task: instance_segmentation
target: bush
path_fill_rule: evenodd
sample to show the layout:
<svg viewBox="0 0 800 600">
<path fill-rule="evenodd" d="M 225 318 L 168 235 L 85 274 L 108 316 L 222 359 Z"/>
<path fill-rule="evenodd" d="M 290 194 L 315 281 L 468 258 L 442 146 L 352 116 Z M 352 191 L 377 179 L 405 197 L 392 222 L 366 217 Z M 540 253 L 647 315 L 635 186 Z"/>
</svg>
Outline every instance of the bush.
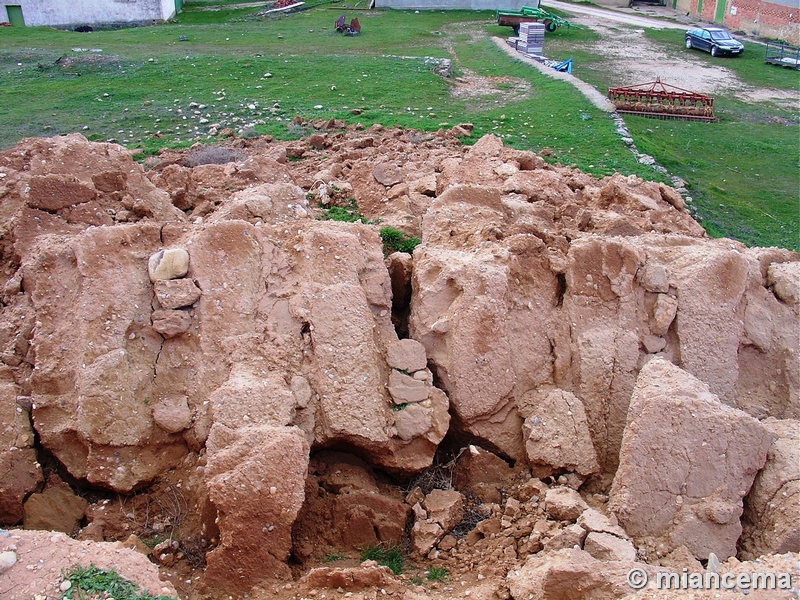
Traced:
<svg viewBox="0 0 800 600">
<path fill-rule="evenodd" d="M 361 553 L 361 561 L 372 560 L 376 561 L 380 565 L 388 567 L 396 576 L 403 572 L 405 565 L 405 557 L 402 551 L 399 547 L 395 546 L 378 545 L 365 548 Z"/>
<path fill-rule="evenodd" d="M 390 254 L 394 252 L 403 252 L 411 254 L 416 247 L 422 241 L 418 238 L 409 236 L 401 231 L 391 227 L 385 227 L 380 230 L 380 236 L 383 242 L 384 250 L 385 254 Z"/>
</svg>

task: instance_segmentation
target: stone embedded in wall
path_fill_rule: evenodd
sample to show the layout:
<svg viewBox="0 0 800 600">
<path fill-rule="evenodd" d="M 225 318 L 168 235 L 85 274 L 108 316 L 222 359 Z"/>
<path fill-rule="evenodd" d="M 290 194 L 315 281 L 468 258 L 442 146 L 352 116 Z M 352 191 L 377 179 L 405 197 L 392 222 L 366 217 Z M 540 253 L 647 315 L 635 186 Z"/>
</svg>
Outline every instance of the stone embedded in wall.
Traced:
<svg viewBox="0 0 800 600">
<path fill-rule="evenodd" d="M 181 396 L 162 399 L 153 406 L 153 419 L 156 425 L 157 425 L 169 433 L 177 433 L 191 426 L 192 420 L 192 415 L 186 397 Z"/>
<path fill-rule="evenodd" d="M 148 270 L 151 281 L 171 280 L 183 277 L 188 273 L 189 267 L 189 254 L 184 248 L 169 248 L 160 251 L 152 255 L 148 262 Z"/>
<path fill-rule="evenodd" d="M 428 399 L 430 387 L 423 382 L 396 370 L 392 369 L 389 376 L 388 390 L 395 404 L 400 405 L 408 403 L 414 403 Z"/>
<path fill-rule="evenodd" d="M 152 321 L 153 329 L 165 337 L 170 338 L 180 335 L 188 331 L 192 324 L 192 316 L 189 312 L 182 310 L 157 310 L 152 313 Z"/>
<path fill-rule="evenodd" d="M 411 373 L 427 368 L 427 358 L 425 347 L 417 341 L 412 339 L 402 339 L 395 343 L 390 345 L 387 350 L 387 363 L 394 369 L 402 370 Z"/>
<path fill-rule="evenodd" d="M 168 310 L 186 307 L 193 305 L 201 296 L 201 291 L 191 279 L 185 278 L 178 279 L 158 280 L 154 283 L 155 294 L 162 308 Z"/>
</svg>

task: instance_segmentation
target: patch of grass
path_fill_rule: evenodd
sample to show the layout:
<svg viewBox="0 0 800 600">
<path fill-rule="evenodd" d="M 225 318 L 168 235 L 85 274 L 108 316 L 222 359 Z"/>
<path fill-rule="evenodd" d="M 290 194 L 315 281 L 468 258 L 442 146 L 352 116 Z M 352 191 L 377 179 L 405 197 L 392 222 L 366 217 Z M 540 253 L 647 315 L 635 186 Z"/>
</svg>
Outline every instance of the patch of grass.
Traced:
<svg viewBox="0 0 800 600">
<path fill-rule="evenodd" d="M 78 600 L 106 598 L 112 598 L 116 600 L 173 600 L 168 596 L 154 596 L 141 590 L 140 586 L 122 577 L 113 570 L 101 569 L 92 564 L 88 568 L 78 565 L 73 566 L 63 576 L 71 582 L 71 587 L 63 593 L 62 598 Z"/>
<path fill-rule="evenodd" d="M 395 575 L 401 574 L 405 567 L 405 557 L 401 549 L 396 546 L 379 545 L 365 548 L 361 552 L 361 561 L 372 560 L 376 561 L 380 565 L 388 567 Z"/>
<path fill-rule="evenodd" d="M 170 538 L 164 534 L 154 534 L 152 535 L 141 538 L 143 543 L 149 548 L 151 549 Z"/>
<path fill-rule="evenodd" d="M 338 552 L 332 552 L 325 555 L 322 559 L 323 562 L 327 563 L 340 561 L 349 558 L 345 554 Z"/>
<path fill-rule="evenodd" d="M 426 576 L 426 580 L 433 582 L 444 582 L 448 579 L 449 575 L 446 569 L 439 567 L 433 567 L 427 571 Z"/>
<path fill-rule="evenodd" d="M 413 251 L 421 242 L 420 238 L 409 236 L 401 231 L 391 227 L 385 227 L 380 230 L 380 236 L 383 242 L 384 252 L 387 255 L 397 252 L 413 253 Z"/>
<path fill-rule="evenodd" d="M 689 182 L 697 218 L 711 236 L 731 237 L 750 245 L 777 246 L 800 251 L 800 204 L 798 200 L 800 153 L 797 127 L 737 122 L 699 123 L 676 121 L 656 121 L 640 117 L 627 117 L 626 122 L 640 150 L 657 157 L 668 170 Z"/>
<path fill-rule="evenodd" d="M 345 207 L 335 206 L 323 210 L 323 214 L 319 220 L 329 220 L 343 222 L 359 222 L 367 224 L 373 223 L 361 215 L 360 210 L 354 198 L 348 198 L 348 203 Z"/>
</svg>

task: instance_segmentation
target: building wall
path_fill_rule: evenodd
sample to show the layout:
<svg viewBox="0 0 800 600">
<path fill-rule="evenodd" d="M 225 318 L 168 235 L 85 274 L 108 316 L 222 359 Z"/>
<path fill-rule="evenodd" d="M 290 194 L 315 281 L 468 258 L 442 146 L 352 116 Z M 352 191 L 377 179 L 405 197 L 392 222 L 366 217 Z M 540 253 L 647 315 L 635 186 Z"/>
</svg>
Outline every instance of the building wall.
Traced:
<svg viewBox="0 0 800 600">
<path fill-rule="evenodd" d="M 142 22 L 157 20 L 165 20 L 175 15 L 175 0 L 0 0 L 3 5 L 3 12 L 0 17 L 8 20 L 5 5 L 17 5 L 21 6 L 26 25 L 31 26 L 99 25 L 105 23 Z"/>
<path fill-rule="evenodd" d="M 734 31 L 743 31 L 750 35 L 774 39 L 779 39 L 794 45 L 800 45 L 800 2 L 789 0 L 784 0 L 790 4 L 779 2 L 768 2 L 764 0 L 727 0 L 727 2 L 723 24 Z M 726 0 L 717 0 L 721 2 Z"/>
</svg>

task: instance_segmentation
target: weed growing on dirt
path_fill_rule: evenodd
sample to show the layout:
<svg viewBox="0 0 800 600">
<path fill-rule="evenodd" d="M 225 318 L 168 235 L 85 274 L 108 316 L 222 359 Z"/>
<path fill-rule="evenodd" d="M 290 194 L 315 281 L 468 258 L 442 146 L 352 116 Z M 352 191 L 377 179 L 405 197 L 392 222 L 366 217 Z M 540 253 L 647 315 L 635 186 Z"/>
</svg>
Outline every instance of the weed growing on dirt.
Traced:
<svg viewBox="0 0 800 600">
<path fill-rule="evenodd" d="M 361 551 L 361 561 L 372 560 L 376 561 L 380 565 L 388 567 L 396 576 L 400 574 L 404 571 L 406 561 L 405 556 L 400 548 L 396 546 L 379 545 L 367 547 Z"/>
<path fill-rule="evenodd" d="M 433 567 L 427 571 L 426 576 L 426 580 L 433 582 L 444 582 L 448 579 L 449 575 L 446 569 L 439 567 Z"/>
<path fill-rule="evenodd" d="M 338 552 L 332 552 L 325 555 L 322 559 L 323 562 L 327 563 L 340 561 L 349 558 L 345 554 Z"/>
<path fill-rule="evenodd" d="M 174 600 L 167 596 L 154 596 L 141 590 L 140 586 L 122 577 L 114 570 L 101 569 L 92 564 L 88 568 L 78 565 L 72 566 L 64 575 L 65 579 L 69 581 L 71 585 L 63 594 L 61 598 L 73 600 L 77 599 L 112 598 L 116 600 Z"/>
<path fill-rule="evenodd" d="M 354 198 L 350 197 L 346 206 L 333 206 L 324 210 L 320 220 L 329 220 L 343 222 L 360 222 L 366 224 L 370 224 L 373 222 L 361 216 L 360 210 Z"/>
<path fill-rule="evenodd" d="M 388 255 L 394 252 L 405 252 L 410 254 L 421 242 L 420 238 L 409 236 L 401 231 L 391 227 L 385 227 L 380 230 L 380 236 L 383 242 L 384 249 L 384 253 Z"/>
</svg>

